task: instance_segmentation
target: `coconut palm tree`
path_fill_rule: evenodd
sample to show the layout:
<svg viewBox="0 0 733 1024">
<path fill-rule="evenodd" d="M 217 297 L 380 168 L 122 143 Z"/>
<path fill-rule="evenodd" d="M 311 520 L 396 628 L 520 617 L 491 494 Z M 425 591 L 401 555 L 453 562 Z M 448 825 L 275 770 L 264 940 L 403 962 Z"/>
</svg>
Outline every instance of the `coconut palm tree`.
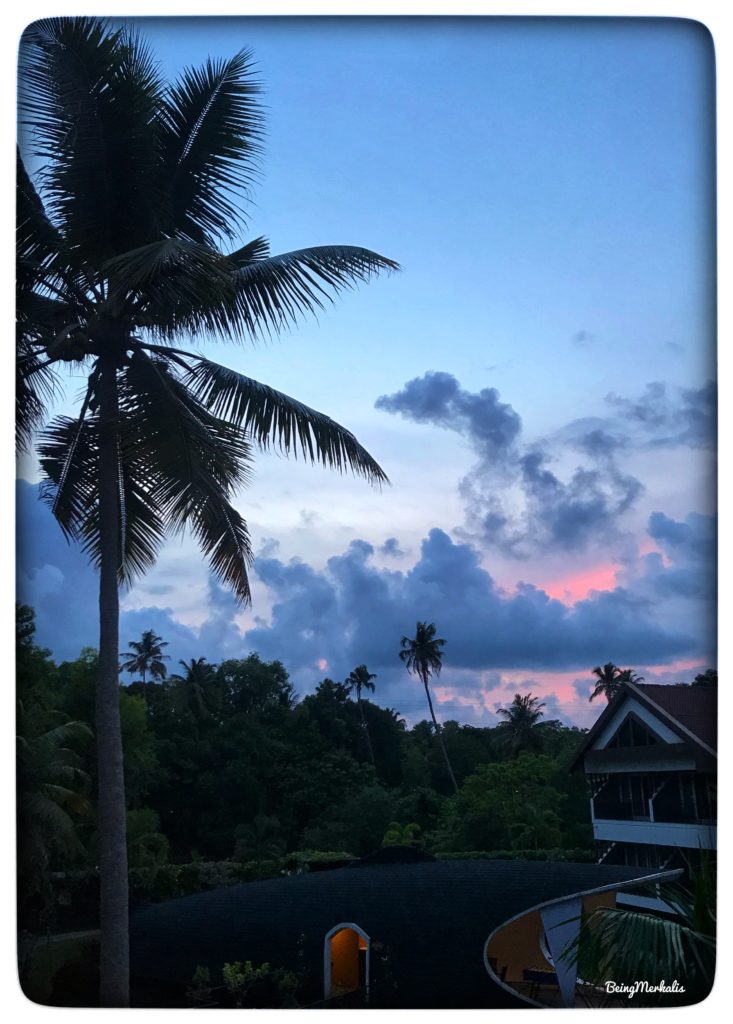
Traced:
<svg viewBox="0 0 733 1024">
<path fill-rule="evenodd" d="M 231 499 L 248 478 L 253 445 L 276 448 L 341 471 L 350 470 L 377 485 L 387 477 L 352 434 L 318 411 L 177 344 L 200 335 L 241 342 L 281 331 L 352 285 L 398 265 L 372 251 L 352 246 L 319 246 L 271 256 L 266 238 L 244 239 L 243 201 L 256 176 L 264 124 L 249 51 L 184 71 L 176 82 L 167 86 L 151 53 L 137 35 L 93 18 L 59 18 L 33 22 L 21 41 L 19 98 L 23 151 L 18 160 L 18 326 L 17 423 L 20 449 L 28 451 L 67 370 L 87 379 L 77 416 L 57 416 L 43 431 L 39 447 L 47 500 L 66 535 L 79 542 L 100 572 L 100 630 L 95 729 L 100 753 L 98 814 L 101 886 L 101 1003 L 106 1006 L 128 1005 L 128 915 L 124 784 L 119 715 L 119 591 L 151 566 L 166 536 L 189 528 L 218 576 L 244 604 L 251 600 L 247 572 L 252 557 L 246 523 Z"/>
<path fill-rule="evenodd" d="M 184 674 L 174 674 L 171 678 L 171 683 L 177 683 L 182 689 L 186 705 L 190 711 L 198 732 L 198 723 L 209 716 L 206 697 L 207 690 L 215 680 L 215 668 L 207 662 L 205 656 L 197 659 L 192 658 L 189 663 L 182 659 L 178 662 L 184 670 Z"/>
<path fill-rule="evenodd" d="M 609 702 L 618 690 L 620 683 L 619 675 L 621 671 L 614 663 L 610 662 L 602 666 L 596 666 L 591 672 L 598 678 L 594 689 L 589 698 L 592 702 L 596 696 L 604 695 Z"/>
<path fill-rule="evenodd" d="M 500 708 L 497 713 L 505 719 L 497 727 L 502 733 L 513 758 L 524 752 L 532 752 L 540 749 L 542 744 L 541 727 L 539 720 L 543 715 L 543 709 L 546 705 L 538 697 L 534 697 L 531 693 L 524 695 L 516 694 L 508 708 Z"/>
<path fill-rule="evenodd" d="M 148 699 L 146 680 L 148 672 L 153 680 L 164 680 L 167 674 L 167 670 L 164 661 L 169 660 L 169 656 L 162 653 L 164 647 L 168 646 L 168 642 L 164 641 L 151 630 L 145 630 L 142 635 L 140 640 L 127 642 L 132 652 L 124 656 L 120 667 L 122 671 L 141 674 L 146 703 Z"/>
<path fill-rule="evenodd" d="M 430 694 L 428 682 L 431 675 L 439 676 L 442 667 L 443 649 L 446 641 L 436 637 L 436 628 L 433 623 L 417 622 L 415 636 L 411 638 L 406 636 L 402 636 L 399 656 L 409 673 L 417 675 L 424 686 L 435 733 L 439 743 L 454 790 L 458 793 L 458 787 L 444 743 L 441 729 L 436 719 Z"/>
<path fill-rule="evenodd" d="M 349 693 L 355 692 L 362 725 L 366 737 L 371 763 L 375 766 L 373 750 L 367 723 L 365 719 L 361 698 L 362 689 L 374 693 L 375 687 L 373 680 L 377 678 L 375 674 L 370 673 L 366 665 L 359 665 L 351 672 L 344 682 Z"/>
</svg>

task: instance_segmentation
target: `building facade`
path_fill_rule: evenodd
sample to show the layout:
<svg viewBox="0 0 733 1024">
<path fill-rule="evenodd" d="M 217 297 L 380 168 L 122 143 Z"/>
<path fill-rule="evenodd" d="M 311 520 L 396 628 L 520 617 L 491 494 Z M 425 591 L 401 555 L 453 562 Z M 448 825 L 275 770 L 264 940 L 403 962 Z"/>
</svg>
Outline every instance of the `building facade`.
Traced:
<svg viewBox="0 0 733 1024">
<path fill-rule="evenodd" d="M 717 687 L 708 685 L 654 685 L 623 683 L 589 732 L 570 770 L 583 770 L 589 783 L 591 816 L 599 863 L 658 869 L 694 867 L 703 851 L 716 851 L 717 795 Z M 654 896 L 620 895 L 619 902 L 663 911 L 669 908 Z"/>
</svg>

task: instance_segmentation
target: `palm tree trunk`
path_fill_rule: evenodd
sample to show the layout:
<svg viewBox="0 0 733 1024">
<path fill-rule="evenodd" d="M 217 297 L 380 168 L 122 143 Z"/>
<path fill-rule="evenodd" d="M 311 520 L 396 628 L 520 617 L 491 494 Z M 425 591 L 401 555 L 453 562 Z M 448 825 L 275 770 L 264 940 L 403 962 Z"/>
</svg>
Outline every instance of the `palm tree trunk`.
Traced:
<svg viewBox="0 0 733 1024">
<path fill-rule="evenodd" d="M 98 818 L 100 885 L 100 1005 L 104 1007 L 125 1007 L 129 1005 L 129 924 L 125 797 L 120 715 L 119 672 L 119 608 L 118 575 L 120 536 L 120 512 L 118 466 L 118 399 L 115 363 L 110 360 L 102 364 L 98 389 L 100 422 L 99 475 L 100 582 L 99 597 L 100 623 L 99 657 L 96 692 L 96 735 L 98 758 Z"/>
<path fill-rule="evenodd" d="M 441 730 L 435 716 L 432 702 L 427 681 L 427 679 L 423 678 L 425 690 L 429 705 L 430 712 L 435 729 L 437 738 L 444 757 L 445 761 L 455 792 L 458 793 L 458 787 L 448 756 L 444 743 Z"/>
<path fill-rule="evenodd" d="M 368 728 L 364 714 L 360 695 L 357 694 L 357 701 L 361 718 L 362 725 L 364 729 L 368 747 L 369 754 L 372 765 L 376 768 L 373 750 Z"/>
</svg>

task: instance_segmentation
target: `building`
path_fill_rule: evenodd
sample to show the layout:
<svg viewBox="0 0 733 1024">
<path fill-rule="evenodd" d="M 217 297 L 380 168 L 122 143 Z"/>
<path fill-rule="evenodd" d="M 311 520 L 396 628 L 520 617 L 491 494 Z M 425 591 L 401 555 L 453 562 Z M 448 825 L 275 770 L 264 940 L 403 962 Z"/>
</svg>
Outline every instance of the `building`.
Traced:
<svg viewBox="0 0 733 1024">
<path fill-rule="evenodd" d="M 713 685 L 655 685 L 623 683 L 589 732 L 570 769 L 584 771 L 589 783 L 591 815 L 599 862 L 653 870 L 690 867 L 703 851 L 716 851 L 717 788 L 717 687 Z M 663 911 L 669 908 L 654 896 L 620 895 L 619 902 Z"/>
<path fill-rule="evenodd" d="M 613 906 L 618 889 L 674 877 L 678 871 L 649 872 L 613 865 L 483 860 L 437 860 L 422 852 L 391 847 L 346 867 L 236 885 L 142 908 L 131 921 L 131 975 L 133 1006 L 185 1006 L 185 991 L 199 965 L 209 969 L 213 986 L 220 985 L 223 964 L 247 960 L 301 972 L 306 981 L 301 1005 L 389 1008 L 504 1008 L 551 1005 L 576 1005 L 576 970 L 559 956 L 577 932 L 581 912 L 600 906 Z"/>
</svg>

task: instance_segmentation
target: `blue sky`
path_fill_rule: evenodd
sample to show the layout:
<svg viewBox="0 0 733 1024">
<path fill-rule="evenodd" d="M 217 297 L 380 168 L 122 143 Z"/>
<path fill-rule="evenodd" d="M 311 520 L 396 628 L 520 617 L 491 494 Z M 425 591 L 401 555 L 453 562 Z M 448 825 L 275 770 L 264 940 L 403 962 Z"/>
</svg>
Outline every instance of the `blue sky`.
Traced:
<svg viewBox="0 0 733 1024">
<path fill-rule="evenodd" d="M 275 252 L 334 241 L 368 246 L 400 262 L 404 270 L 343 296 L 327 312 L 267 345 L 239 348 L 203 343 L 213 356 L 322 410 L 352 429 L 388 472 L 393 485 L 379 493 L 361 483 L 270 456 L 259 458 L 254 484 L 239 500 L 255 540 L 254 608 L 242 615 L 210 581 L 194 547 L 185 541 L 165 550 L 158 567 L 125 598 L 122 644 L 152 624 L 186 657 L 204 654 L 213 661 L 252 649 L 284 661 L 301 693 L 325 675 L 341 678 L 362 660 L 379 675 L 376 699 L 410 711 L 415 692 L 396 660 L 399 637 L 427 617 L 448 641 L 439 694 L 445 716 L 492 724 L 494 710 L 517 690 L 540 692 L 563 718 L 585 723 L 589 668 L 608 659 L 640 668 L 648 679 L 685 679 L 714 661 L 714 415 L 712 45 L 705 29 L 686 21 L 603 19 L 168 19 L 140 20 L 141 29 L 172 78 L 184 65 L 250 48 L 258 63 L 268 121 L 261 180 L 250 208 L 250 235 L 267 234 Z M 62 540 L 30 489 L 21 485 L 21 514 L 38 520 L 33 544 L 21 545 L 21 592 L 39 608 L 39 636 L 65 658 L 94 639 L 94 577 Z M 89 612 L 62 619 L 71 589 L 88 594 Z"/>
</svg>

